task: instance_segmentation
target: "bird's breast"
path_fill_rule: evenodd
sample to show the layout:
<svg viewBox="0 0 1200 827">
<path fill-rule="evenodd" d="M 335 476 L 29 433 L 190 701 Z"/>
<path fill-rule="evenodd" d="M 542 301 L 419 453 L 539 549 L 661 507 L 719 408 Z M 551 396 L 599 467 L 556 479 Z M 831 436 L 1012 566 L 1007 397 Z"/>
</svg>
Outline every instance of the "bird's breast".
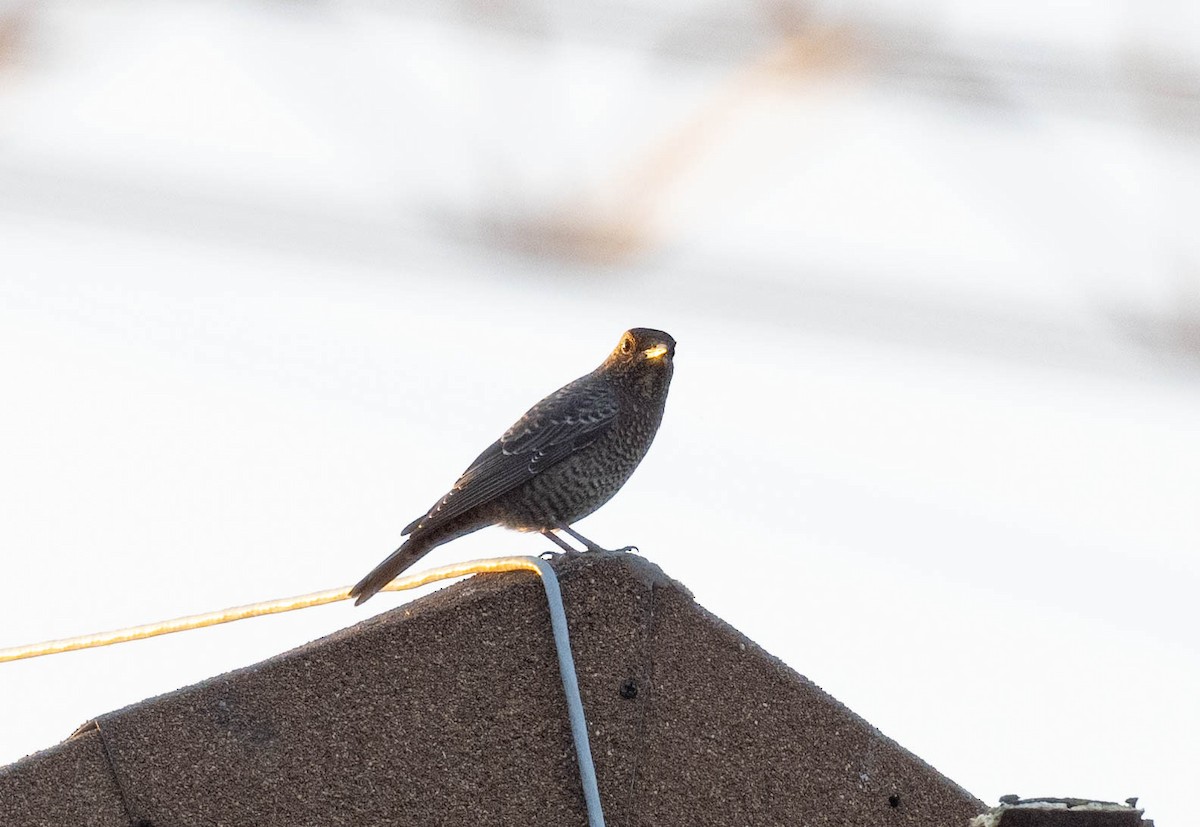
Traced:
<svg viewBox="0 0 1200 827">
<path fill-rule="evenodd" d="M 596 441 L 546 469 L 504 497 L 503 522 L 510 527 L 526 530 L 539 530 L 572 523 L 590 514 L 610 500 L 630 477 L 646 453 L 653 438 L 653 430 L 646 427 L 646 422 L 623 421 L 619 418 L 612 428 Z"/>
</svg>

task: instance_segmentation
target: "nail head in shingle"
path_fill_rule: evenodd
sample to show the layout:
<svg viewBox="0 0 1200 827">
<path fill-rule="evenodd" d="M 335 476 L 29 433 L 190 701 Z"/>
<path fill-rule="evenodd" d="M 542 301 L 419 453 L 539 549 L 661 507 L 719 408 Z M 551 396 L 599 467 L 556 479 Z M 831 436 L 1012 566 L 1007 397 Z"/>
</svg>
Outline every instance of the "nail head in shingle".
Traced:
<svg viewBox="0 0 1200 827">
<path fill-rule="evenodd" d="M 632 699 L 636 697 L 638 692 L 637 686 L 634 680 L 630 678 L 625 680 L 622 684 L 619 690 L 620 696 L 625 699 Z"/>
</svg>

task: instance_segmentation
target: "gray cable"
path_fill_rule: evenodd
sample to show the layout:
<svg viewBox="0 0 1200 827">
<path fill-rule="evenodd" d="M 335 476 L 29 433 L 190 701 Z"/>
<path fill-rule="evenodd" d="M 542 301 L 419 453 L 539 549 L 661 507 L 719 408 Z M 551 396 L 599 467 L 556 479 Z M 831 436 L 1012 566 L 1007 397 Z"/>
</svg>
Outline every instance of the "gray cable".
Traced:
<svg viewBox="0 0 1200 827">
<path fill-rule="evenodd" d="M 589 827 L 604 827 L 604 819 L 591 752 L 586 719 L 579 691 L 578 684 L 570 643 L 565 612 L 557 577 L 549 563 L 540 559 L 536 560 L 549 605 L 552 628 L 568 710 L 588 817 Z"/>
</svg>

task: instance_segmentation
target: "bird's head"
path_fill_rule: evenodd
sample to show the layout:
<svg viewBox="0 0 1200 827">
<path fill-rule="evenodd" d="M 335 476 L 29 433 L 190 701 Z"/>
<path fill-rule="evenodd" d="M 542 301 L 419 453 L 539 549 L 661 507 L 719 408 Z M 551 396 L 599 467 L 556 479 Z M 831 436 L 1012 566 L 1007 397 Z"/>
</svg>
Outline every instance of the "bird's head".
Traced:
<svg viewBox="0 0 1200 827">
<path fill-rule="evenodd" d="M 636 386 L 638 391 L 649 396 L 655 396 L 664 392 L 673 372 L 673 359 L 677 343 L 670 335 L 662 331 L 648 328 L 634 328 L 625 332 L 603 366 L 606 371 Z"/>
</svg>

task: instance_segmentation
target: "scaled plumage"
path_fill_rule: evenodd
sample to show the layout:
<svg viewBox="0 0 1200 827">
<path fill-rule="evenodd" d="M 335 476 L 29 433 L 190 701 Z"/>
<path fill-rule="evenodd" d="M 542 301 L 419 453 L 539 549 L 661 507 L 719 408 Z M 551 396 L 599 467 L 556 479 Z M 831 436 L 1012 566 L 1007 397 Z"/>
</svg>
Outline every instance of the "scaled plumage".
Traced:
<svg viewBox="0 0 1200 827">
<path fill-rule="evenodd" d="M 675 340 L 658 329 L 635 328 L 623 334 L 616 348 L 600 366 L 537 403 L 469 466 L 451 489 L 426 514 L 409 524 L 402 533 L 409 539 L 350 590 L 358 606 L 435 547 L 482 528 L 497 524 L 524 531 L 539 531 L 563 547 L 568 546 L 551 532 L 562 529 L 592 550 L 599 548 L 569 527 L 607 502 L 622 486 L 646 454 L 661 422 L 673 369 Z"/>
</svg>

